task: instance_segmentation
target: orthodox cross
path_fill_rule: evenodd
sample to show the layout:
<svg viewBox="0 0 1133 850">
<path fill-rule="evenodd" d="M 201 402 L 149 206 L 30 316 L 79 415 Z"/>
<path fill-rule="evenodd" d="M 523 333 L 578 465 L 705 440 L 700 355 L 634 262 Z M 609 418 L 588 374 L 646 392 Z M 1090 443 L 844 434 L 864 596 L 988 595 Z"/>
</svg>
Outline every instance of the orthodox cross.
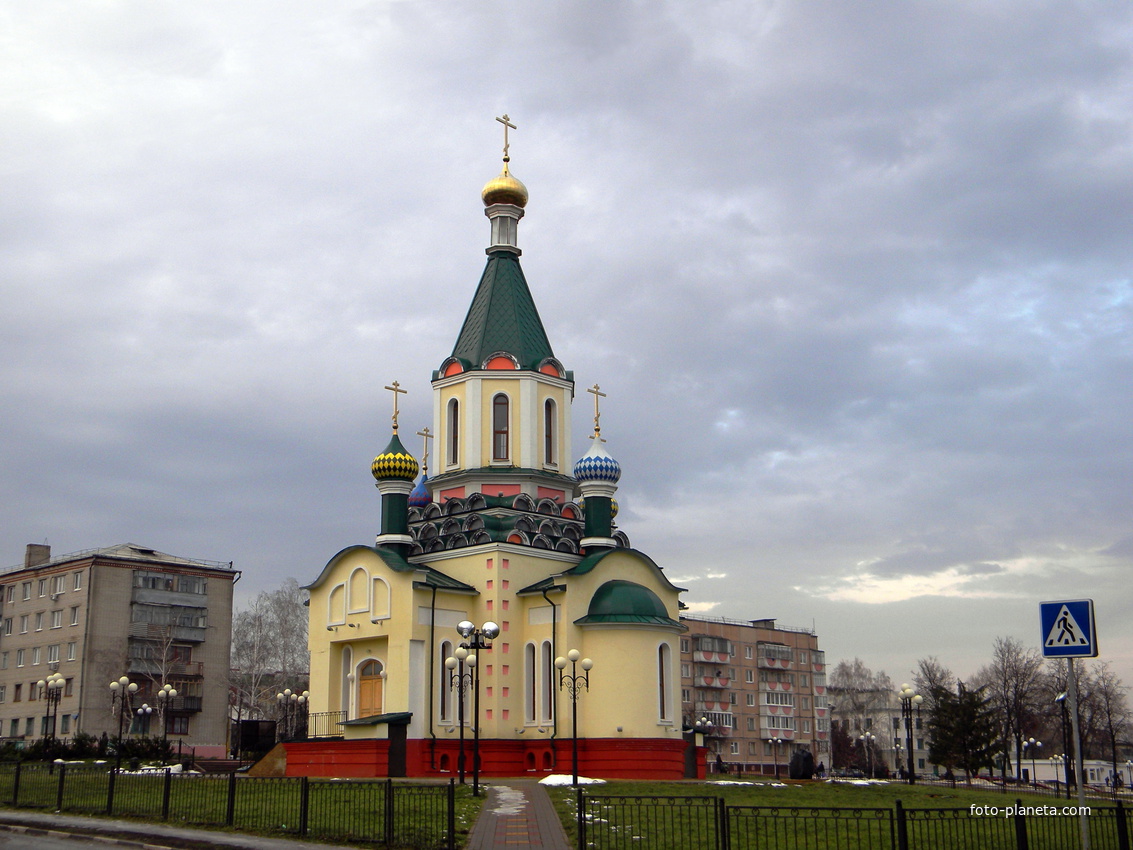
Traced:
<svg viewBox="0 0 1133 850">
<path fill-rule="evenodd" d="M 504 162 L 508 162 L 510 158 L 509 155 L 508 129 L 516 129 L 516 125 L 511 123 L 508 115 L 506 113 L 501 117 L 494 119 L 504 125 L 504 137 L 503 156 Z"/>
<path fill-rule="evenodd" d="M 592 388 L 588 388 L 587 392 L 594 394 L 594 432 L 592 436 L 598 439 L 602 442 L 606 441 L 600 437 L 600 422 L 599 397 L 606 397 L 606 393 L 600 392 L 599 384 L 595 384 Z"/>
<path fill-rule="evenodd" d="M 434 438 L 428 426 L 427 426 L 421 431 L 416 432 L 418 436 L 423 437 L 424 444 L 424 448 L 421 468 L 423 473 L 427 473 L 427 465 L 429 453 L 429 441 Z"/>
<path fill-rule="evenodd" d="M 391 391 L 393 395 L 394 406 L 392 419 L 393 427 L 393 433 L 396 435 L 398 431 L 398 417 L 399 413 L 398 406 L 398 394 L 407 394 L 406 390 L 401 389 L 399 383 L 395 380 L 392 384 L 384 387 L 387 390 Z"/>
</svg>

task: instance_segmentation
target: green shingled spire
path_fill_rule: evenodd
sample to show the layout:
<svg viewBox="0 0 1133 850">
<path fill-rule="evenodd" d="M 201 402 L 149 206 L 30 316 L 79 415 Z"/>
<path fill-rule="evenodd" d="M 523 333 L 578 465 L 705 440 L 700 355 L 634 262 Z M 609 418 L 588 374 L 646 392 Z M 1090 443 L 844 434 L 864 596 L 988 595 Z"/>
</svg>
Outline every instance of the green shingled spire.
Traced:
<svg viewBox="0 0 1133 850">
<path fill-rule="evenodd" d="M 517 358 L 521 369 L 536 371 L 545 359 L 554 355 L 516 254 L 506 251 L 493 251 L 489 256 L 487 264 L 452 353 L 453 357 L 466 361 L 472 369 L 480 367 L 488 357 L 498 352 L 506 352 Z"/>
</svg>

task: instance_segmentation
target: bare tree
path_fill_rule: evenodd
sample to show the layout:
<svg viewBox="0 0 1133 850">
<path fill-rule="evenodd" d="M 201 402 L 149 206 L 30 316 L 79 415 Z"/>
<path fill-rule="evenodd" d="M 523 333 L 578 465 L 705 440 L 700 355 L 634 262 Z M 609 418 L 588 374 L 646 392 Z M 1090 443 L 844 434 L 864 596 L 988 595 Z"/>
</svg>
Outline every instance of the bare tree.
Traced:
<svg viewBox="0 0 1133 850">
<path fill-rule="evenodd" d="M 307 648 L 308 616 L 306 605 L 306 593 L 293 578 L 288 578 L 278 590 L 259 593 L 247 607 L 237 612 L 233 618 L 231 687 L 235 698 L 237 718 L 262 718 L 274 713 L 276 690 L 285 687 L 303 690 L 309 678 L 309 653 Z"/>
<path fill-rule="evenodd" d="M 1126 697 L 1127 688 L 1109 667 L 1108 662 L 1097 666 L 1094 678 L 1092 695 L 1095 701 L 1100 730 L 1108 751 L 1114 777 L 1118 776 L 1117 752 L 1120 738 L 1128 733 L 1130 721 L 1130 713 Z"/>
<path fill-rule="evenodd" d="M 855 657 L 852 662 L 840 661 L 830 675 L 828 692 L 836 702 L 836 710 L 843 723 L 852 723 L 854 728 L 865 730 L 872 728 L 874 716 L 885 712 L 895 689 L 888 675 L 882 671 L 876 674 L 859 658 Z M 890 734 L 888 728 L 884 734 Z"/>
<path fill-rule="evenodd" d="M 1035 730 L 1039 724 L 1039 697 L 1041 692 L 1042 658 L 1037 649 L 1026 647 L 1019 641 L 1010 637 L 997 637 L 994 643 L 992 663 L 973 676 L 973 685 L 986 687 L 991 703 L 998 717 L 1003 749 L 1003 777 L 1007 776 L 1008 767 L 1012 762 L 1010 747 L 1014 745 L 1014 765 L 1020 765 L 1022 758 L 1022 745 L 1027 729 Z"/>
<path fill-rule="evenodd" d="M 957 681 L 955 676 L 950 669 L 943 665 L 936 656 L 930 656 L 918 661 L 918 668 L 913 677 L 917 692 L 924 698 L 924 708 L 931 713 L 935 707 L 936 694 L 939 688 L 949 692 L 956 691 Z"/>
</svg>

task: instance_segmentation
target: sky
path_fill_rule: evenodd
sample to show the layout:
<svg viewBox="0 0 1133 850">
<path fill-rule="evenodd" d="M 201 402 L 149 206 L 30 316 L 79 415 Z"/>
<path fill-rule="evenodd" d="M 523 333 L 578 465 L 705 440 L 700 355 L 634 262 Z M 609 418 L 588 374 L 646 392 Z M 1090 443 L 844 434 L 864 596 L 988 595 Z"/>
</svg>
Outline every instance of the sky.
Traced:
<svg viewBox="0 0 1133 850">
<path fill-rule="evenodd" d="M 531 193 L 519 231 L 523 267 L 556 355 L 575 374 L 574 453 L 584 454 L 593 409 L 583 387 L 602 386 L 602 434 L 621 467 L 619 527 L 681 587 L 694 614 L 814 628 L 830 662 L 857 657 L 900 682 L 929 654 L 966 677 L 987 663 L 1000 635 L 1040 645 L 1040 601 L 1094 598 L 1101 660 L 1133 685 L 1133 6 L 1118 2 L 768 2 L 243 2 L 103 2 L 0 4 L 0 563 L 21 565 L 25 544 L 49 542 L 55 555 L 133 541 L 175 555 L 235 562 L 239 605 L 291 576 L 306 584 L 344 546 L 372 542 L 381 515 L 368 464 L 389 440 L 390 382 L 400 381 L 402 434 L 432 425 L 431 373 L 450 353 L 485 261 L 489 233 L 479 189 L 500 171 L 503 113 L 511 117 L 511 169 Z"/>
</svg>

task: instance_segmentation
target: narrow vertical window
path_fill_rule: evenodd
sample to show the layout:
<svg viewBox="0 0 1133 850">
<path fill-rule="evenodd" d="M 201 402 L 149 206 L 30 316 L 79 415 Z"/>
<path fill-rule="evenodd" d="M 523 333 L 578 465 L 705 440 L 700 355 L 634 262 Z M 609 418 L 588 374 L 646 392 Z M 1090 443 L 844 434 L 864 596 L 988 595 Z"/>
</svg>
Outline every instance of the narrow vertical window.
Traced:
<svg viewBox="0 0 1133 850">
<path fill-rule="evenodd" d="M 452 690 L 450 684 L 450 672 L 445 666 L 446 659 L 452 655 L 453 649 L 452 643 L 448 641 L 442 641 L 440 648 L 439 667 L 440 673 L 439 692 L 439 720 L 443 723 L 451 723 L 452 715 L 451 707 L 452 699 Z"/>
<path fill-rule="evenodd" d="M 551 465 L 556 464 L 555 447 L 555 404 L 553 400 L 547 399 L 544 406 L 544 455 L 546 464 Z"/>
<path fill-rule="evenodd" d="M 453 398 L 449 403 L 448 408 L 447 463 L 453 465 L 459 463 L 459 401 Z"/>
<path fill-rule="evenodd" d="M 529 643 L 525 647 L 524 681 L 525 687 L 525 721 L 529 723 L 535 722 L 537 706 L 537 692 L 536 649 L 534 645 Z"/>
<path fill-rule="evenodd" d="M 553 666 L 551 645 L 550 641 L 544 641 L 542 645 L 543 690 L 542 695 L 542 721 L 551 722 L 554 718 L 554 696 L 556 688 L 555 677 L 556 668 Z"/>
<path fill-rule="evenodd" d="M 509 404 L 508 397 L 503 394 L 498 394 L 493 401 L 493 460 L 507 460 L 509 456 Z"/>
<path fill-rule="evenodd" d="M 671 720 L 671 709 L 668 691 L 669 683 L 670 650 L 668 644 L 663 644 L 658 647 L 658 700 L 659 716 L 662 721 Z"/>
</svg>

